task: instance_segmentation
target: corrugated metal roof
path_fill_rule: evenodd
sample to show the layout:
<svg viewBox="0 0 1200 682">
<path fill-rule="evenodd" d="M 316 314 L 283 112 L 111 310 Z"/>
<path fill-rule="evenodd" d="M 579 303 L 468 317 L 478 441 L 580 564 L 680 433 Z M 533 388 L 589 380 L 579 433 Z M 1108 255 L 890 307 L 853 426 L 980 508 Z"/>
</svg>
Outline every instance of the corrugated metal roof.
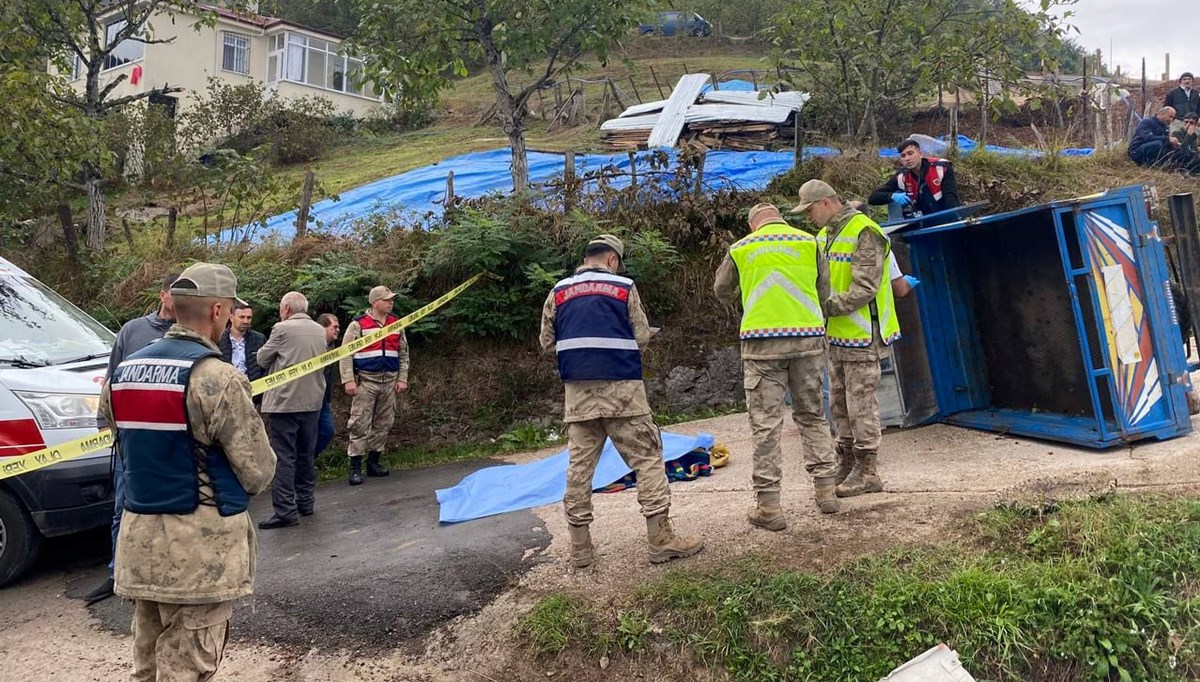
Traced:
<svg viewBox="0 0 1200 682">
<path fill-rule="evenodd" d="M 700 104 L 688 107 L 684 115 L 684 124 L 723 121 L 781 124 L 785 122 L 792 113 L 791 109 L 779 106 L 771 107 L 724 104 Z M 646 115 L 623 117 L 606 121 L 600 126 L 603 131 L 653 130 L 661 117 L 659 113 Z"/>
<path fill-rule="evenodd" d="M 658 100 L 660 101 L 649 102 L 632 106 L 628 108 L 618 116 L 622 118 L 633 116 L 639 116 L 660 111 L 666 106 L 668 100 Z"/>
<path fill-rule="evenodd" d="M 747 106 L 770 107 L 784 107 L 792 111 L 799 111 L 811 96 L 807 93 L 793 91 L 769 94 L 760 99 L 758 92 L 719 91 L 705 92 L 701 97 L 701 102 L 734 104 Z"/>
<path fill-rule="evenodd" d="M 647 144 L 650 149 L 664 147 L 674 147 L 676 144 L 685 124 L 685 119 L 688 109 L 695 104 L 702 88 L 710 79 L 710 74 L 687 74 L 681 77 L 652 130 Z"/>
</svg>

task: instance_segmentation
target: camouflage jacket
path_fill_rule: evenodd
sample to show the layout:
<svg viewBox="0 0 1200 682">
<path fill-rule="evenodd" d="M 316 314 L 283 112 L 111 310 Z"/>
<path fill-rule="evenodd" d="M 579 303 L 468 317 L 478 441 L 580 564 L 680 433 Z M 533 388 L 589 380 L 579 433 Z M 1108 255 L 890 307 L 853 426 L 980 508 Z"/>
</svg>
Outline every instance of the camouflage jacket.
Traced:
<svg viewBox="0 0 1200 682">
<path fill-rule="evenodd" d="M 629 417 L 647 415 L 651 412 L 643 381 L 639 380 L 621 380 L 617 381 L 573 381 L 564 383 L 565 396 L 564 423 L 577 422 L 601 418 Z M 650 326 L 635 285 L 630 290 L 628 301 L 628 314 L 639 349 L 644 349 L 651 335 Z M 552 290 L 544 303 L 541 326 L 540 343 L 544 351 L 554 351 L 556 340 L 554 323 L 557 308 Z"/>
<path fill-rule="evenodd" d="M 252 593 L 256 554 L 256 538 L 248 512 L 222 518 L 215 507 L 202 505 L 193 513 L 184 515 L 124 513 L 117 545 L 114 577 L 116 593 L 127 598 L 178 604 L 204 604 L 231 600 Z M 242 486 L 251 494 L 261 493 L 273 479 L 276 459 L 268 441 L 264 426 L 251 401 L 249 381 L 232 366 L 217 357 L 199 361 L 192 371 L 187 398 L 187 411 L 193 435 L 201 444 L 221 443 Z M 217 352 L 217 344 L 189 329 L 174 324 L 165 337 L 200 340 L 206 346 Z M 113 424 L 109 386 L 103 388 L 100 407 Z"/>
</svg>

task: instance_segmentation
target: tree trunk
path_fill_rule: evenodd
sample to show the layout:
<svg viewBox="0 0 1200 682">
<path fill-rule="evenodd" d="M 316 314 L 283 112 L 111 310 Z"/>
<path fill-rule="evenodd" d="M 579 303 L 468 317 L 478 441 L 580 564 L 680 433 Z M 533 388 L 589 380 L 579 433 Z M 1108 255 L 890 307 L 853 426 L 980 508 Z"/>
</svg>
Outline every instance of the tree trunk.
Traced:
<svg viewBox="0 0 1200 682">
<path fill-rule="evenodd" d="M 58 215 L 63 231 L 64 241 L 70 261 L 76 265 L 79 261 L 79 250 L 78 235 L 74 222 L 70 206 L 65 202 L 60 202 L 57 207 Z"/>
<path fill-rule="evenodd" d="M 169 209 L 167 224 L 166 241 L 167 248 L 172 249 L 175 247 L 175 237 L 178 212 L 176 208 L 173 207 Z"/>
<path fill-rule="evenodd" d="M 102 180 L 98 177 L 91 177 L 94 173 L 90 168 L 85 170 L 85 184 L 87 196 L 87 247 L 92 251 L 99 251 L 103 249 L 106 237 L 105 210 L 105 200 L 100 184 Z"/>
<path fill-rule="evenodd" d="M 514 189 L 514 193 L 523 194 L 528 191 L 528 180 L 529 172 L 524 128 L 523 123 L 519 125 L 514 121 L 512 127 L 506 130 L 512 150 L 512 165 L 511 170 Z"/>
</svg>

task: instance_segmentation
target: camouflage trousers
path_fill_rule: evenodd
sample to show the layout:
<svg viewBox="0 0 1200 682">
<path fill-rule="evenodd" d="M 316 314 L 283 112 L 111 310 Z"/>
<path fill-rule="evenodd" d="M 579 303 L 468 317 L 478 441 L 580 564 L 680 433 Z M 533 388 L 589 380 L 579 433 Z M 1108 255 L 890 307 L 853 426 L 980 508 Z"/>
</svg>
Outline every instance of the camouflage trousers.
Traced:
<svg viewBox="0 0 1200 682">
<path fill-rule="evenodd" d="M 831 477 L 837 475 L 837 465 L 828 423 L 825 417 L 822 390 L 822 381 L 825 358 L 824 352 L 807 356 L 775 360 L 744 360 L 744 381 L 749 419 L 754 443 L 752 483 L 755 492 L 779 492 L 782 479 L 782 453 L 781 442 L 784 420 L 786 392 L 790 389 L 792 396 L 792 417 L 800 432 L 803 460 L 806 471 L 815 478 Z"/>
<path fill-rule="evenodd" d="M 384 452 L 387 439 L 395 419 L 396 400 L 395 379 L 391 378 L 381 381 L 361 374 L 357 382 L 357 389 L 352 401 L 347 427 L 349 435 L 348 455 L 353 456 L 361 456 L 371 452 Z"/>
<path fill-rule="evenodd" d="M 624 461 L 636 474 L 636 492 L 643 516 L 650 517 L 669 511 L 670 493 L 663 460 L 661 435 L 650 414 L 643 416 L 596 419 L 567 423 L 569 458 L 564 506 L 568 522 L 574 526 L 589 525 L 593 520 L 592 494 L 594 474 L 607 438 L 612 440 L 614 446 Z"/>
<path fill-rule="evenodd" d="M 233 601 L 196 605 L 171 604 L 139 599 L 135 600 L 132 627 L 134 646 L 134 670 L 131 682 L 201 682 L 211 679 L 220 665 L 228 637 L 228 627 L 232 612 Z"/>
<path fill-rule="evenodd" d="M 829 363 L 830 373 L 830 408 L 839 442 L 852 446 L 857 451 L 877 451 L 881 442 L 881 424 L 879 411 L 878 390 L 881 374 L 879 360 L 857 361 L 847 361 L 831 359 Z"/>
</svg>

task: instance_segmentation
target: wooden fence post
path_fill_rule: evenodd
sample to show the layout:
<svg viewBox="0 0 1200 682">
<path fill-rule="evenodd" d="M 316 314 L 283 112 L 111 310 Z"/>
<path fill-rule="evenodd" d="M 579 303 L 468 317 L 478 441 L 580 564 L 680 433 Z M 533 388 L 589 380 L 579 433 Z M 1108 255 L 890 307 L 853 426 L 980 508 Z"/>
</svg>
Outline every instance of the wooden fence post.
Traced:
<svg viewBox="0 0 1200 682">
<path fill-rule="evenodd" d="M 177 222 L 178 212 L 177 208 L 173 207 L 169 209 L 168 214 L 166 238 L 166 247 L 172 250 L 175 246 L 175 238 Z"/>
<path fill-rule="evenodd" d="M 444 208 L 446 212 L 452 209 L 456 200 L 454 182 L 454 171 L 450 170 L 447 176 L 446 183 L 446 192 L 444 202 Z"/>
<path fill-rule="evenodd" d="M 575 167 L 575 152 L 571 150 L 567 150 L 564 155 L 564 174 L 563 178 L 564 206 L 566 210 L 570 210 L 574 203 Z"/>
<path fill-rule="evenodd" d="M 300 203 L 296 219 L 294 240 L 299 240 L 307 237 L 308 221 L 314 188 L 314 181 L 315 179 L 313 171 L 310 170 L 305 172 Z"/>
<path fill-rule="evenodd" d="M 629 80 L 634 93 L 640 105 L 643 101 L 638 90 L 635 82 L 631 74 Z"/>
<path fill-rule="evenodd" d="M 131 229 L 128 221 L 126 217 L 122 217 L 121 221 L 123 233 L 126 241 L 127 245 L 132 248 L 133 246 L 133 241 Z"/>
<path fill-rule="evenodd" d="M 662 86 L 652 65 L 649 65 L 649 69 L 651 73 L 656 86 L 660 95 L 660 99 L 667 99 L 667 97 L 663 90 Z"/>
<path fill-rule="evenodd" d="M 702 150 L 699 154 L 699 158 L 697 166 L 697 174 L 696 179 L 695 194 L 697 198 L 703 195 L 703 187 L 704 169 L 706 162 L 707 150 Z"/>
<path fill-rule="evenodd" d="M 635 197 L 637 196 L 638 181 L 636 163 L 636 152 L 632 150 L 627 152 L 629 161 L 631 182 L 630 186 L 631 190 L 631 194 Z"/>
</svg>

